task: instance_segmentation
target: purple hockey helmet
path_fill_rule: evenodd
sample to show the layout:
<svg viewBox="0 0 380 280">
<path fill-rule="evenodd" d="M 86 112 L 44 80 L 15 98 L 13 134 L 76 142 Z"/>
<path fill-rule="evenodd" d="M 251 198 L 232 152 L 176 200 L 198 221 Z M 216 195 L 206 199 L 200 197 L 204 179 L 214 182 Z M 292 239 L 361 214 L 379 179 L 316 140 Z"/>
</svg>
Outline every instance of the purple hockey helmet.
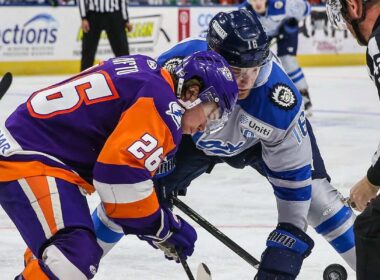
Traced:
<svg viewBox="0 0 380 280">
<path fill-rule="evenodd" d="M 239 92 L 235 78 L 228 64 L 224 58 L 216 52 L 210 50 L 197 52 L 187 57 L 175 68 L 174 72 L 177 82 L 177 97 L 180 98 L 183 92 L 186 81 L 193 79 L 199 80 L 201 84 L 200 92 L 196 101 L 192 102 L 181 102 L 187 110 L 188 109 L 201 103 L 212 102 L 217 103 L 220 110 L 220 119 L 208 123 L 208 129 L 210 133 L 217 130 L 221 129 L 224 125 L 233 109 L 236 103 Z"/>
</svg>

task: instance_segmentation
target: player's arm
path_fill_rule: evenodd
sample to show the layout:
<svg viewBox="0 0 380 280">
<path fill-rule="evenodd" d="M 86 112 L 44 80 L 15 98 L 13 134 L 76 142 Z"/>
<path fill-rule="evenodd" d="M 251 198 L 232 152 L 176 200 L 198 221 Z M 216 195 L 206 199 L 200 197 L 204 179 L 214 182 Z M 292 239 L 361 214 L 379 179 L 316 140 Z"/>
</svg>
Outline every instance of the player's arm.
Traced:
<svg viewBox="0 0 380 280">
<path fill-rule="evenodd" d="M 311 238 L 305 233 L 307 226 L 307 215 L 309 211 L 312 191 L 311 180 L 311 151 L 310 140 L 307 132 L 304 112 L 302 112 L 288 129 L 284 138 L 275 145 L 266 144 L 263 140 L 263 157 L 268 178 L 273 187 L 277 202 L 278 214 L 278 223 L 277 227 L 269 236 L 267 240 L 267 247 L 263 254 L 259 271 L 259 275 L 263 278 L 275 275 L 279 275 L 296 277 L 299 273 L 304 258 L 309 255 L 314 244 Z"/>
<path fill-rule="evenodd" d="M 351 188 L 350 193 L 350 200 L 354 203 L 355 209 L 361 212 L 367 207 L 367 203 L 372 199 L 375 198 L 380 187 L 380 144 L 377 149 L 372 158 L 372 163 L 367 172 L 366 176 L 365 176 Z M 373 67 L 369 72 L 374 74 L 371 77 L 375 84 L 377 88 L 380 97 L 380 44 L 377 42 L 380 42 L 380 36 L 374 36 L 369 41 L 367 53 L 367 64 Z"/>
<path fill-rule="evenodd" d="M 102 203 L 93 216 L 100 245 L 107 251 L 111 247 L 103 245 L 112 245 L 118 241 L 122 234 L 131 234 L 138 235 L 156 247 L 167 244 L 180 248 L 184 257 L 191 255 L 193 251 L 196 234 L 193 228 L 179 217 L 175 216 L 170 210 L 160 206 L 151 180 L 162 159 L 174 152 L 179 139 L 175 139 L 175 137 L 159 113 L 152 98 L 139 98 L 122 116 L 116 128 L 106 142 L 94 168 L 94 185 L 100 196 Z"/>
<path fill-rule="evenodd" d="M 79 0 L 79 4 L 77 5 L 79 5 L 80 15 L 82 19 L 82 20 L 87 18 L 87 10 L 88 0 Z"/>
<path fill-rule="evenodd" d="M 372 185 L 377 186 L 377 190 L 379 189 L 380 183 L 380 162 L 379 158 L 380 154 L 380 145 L 379 145 L 377 150 L 373 156 L 372 160 L 372 164 L 368 170 L 367 173 L 367 177 L 369 181 Z"/>
<path fill-rule="evenodd" d="M 377 88 L 379 96 L 380 96 L 380 43 L 380 35 L 376 35 L 376 36 L 371 38 L 368 45 L 368 52 L 367 54 L 373 63 L 373 68 L 374 77 L 375 84 Z M 376 186 L 380 186 L 380 159 L 379 161 L 380 153 L 380 144 L 372 159 L 372 164 L 368 170 L 367 175 L 368 179 L 371 184 Z"/>
<path fill-rule="evenodd" d="M 162 53 L 157 59 L 158 64 L 163 67 L 170 72 L 174 71 L 174 68 L 181 62 L 183 58 L 192 54 L 197 51 L 203 51 L 207 50 L 207 41 L 203 38 L 188 38 L 178 43 L 168 50 Z"/>
</svg>

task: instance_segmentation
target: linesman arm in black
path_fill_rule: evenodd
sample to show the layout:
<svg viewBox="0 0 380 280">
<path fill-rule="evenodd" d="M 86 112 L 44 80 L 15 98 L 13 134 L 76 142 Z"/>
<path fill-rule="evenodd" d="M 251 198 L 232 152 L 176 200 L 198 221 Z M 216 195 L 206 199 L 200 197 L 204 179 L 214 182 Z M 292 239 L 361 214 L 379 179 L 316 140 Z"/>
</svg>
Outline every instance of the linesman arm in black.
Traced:
<svg viewBox="0 0 380 280">
<path fill-rule="evenodd" d="M 379 97 L 380 99 L 380 16 L 376 23 L 372 34 L 369 40 L 366 56 L 367 64 L 370 76 L 374 83 L 377 89 Z M 380 186 L 380 162 L 379 158 L 380 154 L 380 144 L 372 159 L 372 163 L 371 167 L 367 170 L 367 177 L 370 183 L 377 186 Z"/>
<path fill-rule="evenodd" d="M 377 186 L 380 186 L 380 162 L 379 158 L 380 154 L 380 144 L 377 150 L 372 159 L 372 166 L 368 169 L 367 173 L 367 177 L 370 183 Z"/>
</svg>

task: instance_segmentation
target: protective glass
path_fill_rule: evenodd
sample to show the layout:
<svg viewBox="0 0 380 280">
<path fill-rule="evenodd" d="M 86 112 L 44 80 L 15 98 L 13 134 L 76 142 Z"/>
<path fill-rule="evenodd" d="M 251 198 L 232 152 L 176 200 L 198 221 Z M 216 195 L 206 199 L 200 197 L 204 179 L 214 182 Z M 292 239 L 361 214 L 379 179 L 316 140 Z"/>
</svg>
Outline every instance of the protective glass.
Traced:
<svg viewBox="0 0 380 280">
<path fill-rule="evenodd" d="M 338 0 L 328 0 L 326 4 L 326 10 L 329 20 L 331 24 L 335 29 L 342 30 L 346 30 L 347 26 L 345 20 L 347 20 L 346 17 L 347 16 L 345 12 L 343 12 L 343 8 L 342 3 Z"/>
</svg>

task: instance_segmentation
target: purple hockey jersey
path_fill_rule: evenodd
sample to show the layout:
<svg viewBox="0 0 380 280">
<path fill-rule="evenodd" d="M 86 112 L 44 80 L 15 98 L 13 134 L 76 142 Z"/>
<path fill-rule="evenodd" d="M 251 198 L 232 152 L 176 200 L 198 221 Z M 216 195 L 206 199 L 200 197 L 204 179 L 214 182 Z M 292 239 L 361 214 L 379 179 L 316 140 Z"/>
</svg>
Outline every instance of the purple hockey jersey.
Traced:
<svg viewBox="0 0 380 280">
<path fill-rule="evenodd" d="M 32 176 L 45 175 L 60 178 L 80 186 L 90 193 L 94 191 L 94 186 L 99 193 L 106 211 L 113 218 L 143 218 L 151 215 L 160 209 L 151 179 L 162 160 L 175 152 L 182 135 L 180 127 L 182 111 L 173 92 L 173 83 L 169 74 L 158 66 L 154 60 L 145 56 L 135 55 L 110 59 L 67 80 L 36 92 L 9 117 L 0 127 L 0 181 L 10 181 Z"/>
</svg>

